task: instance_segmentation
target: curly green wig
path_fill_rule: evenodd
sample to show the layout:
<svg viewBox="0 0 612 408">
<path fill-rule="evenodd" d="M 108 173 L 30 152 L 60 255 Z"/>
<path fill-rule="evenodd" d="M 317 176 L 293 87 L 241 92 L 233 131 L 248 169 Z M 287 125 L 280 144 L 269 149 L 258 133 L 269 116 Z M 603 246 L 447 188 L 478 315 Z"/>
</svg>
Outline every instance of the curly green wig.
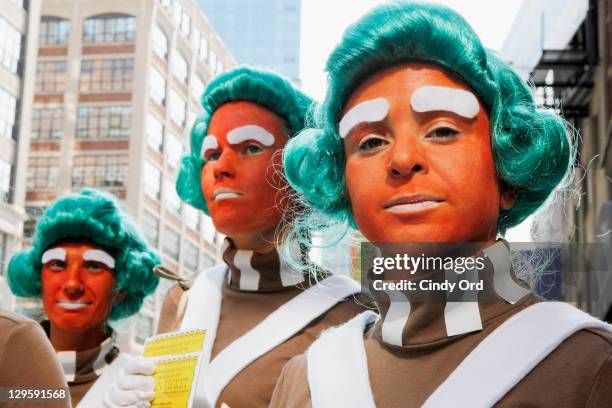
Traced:
<svg viewBox="0 0 612 408">
<path fill-rule="evenodd" d="M 208 214 L 208 208 L 201 190 L 201 171 L 205 161 L 200 155 L 203 140 L 207 133 L 209 124 L 215 110 L 225 103 L 239 100 L 253 102 L 272 111 L 284 120 L 288 128 L 290 137 L 303 129 L 306 115 L 313 102 L 310 98 L 296 88 L 285 78 L 278 74 L 273 72 L 246 66 L 241 66 L 217 76 L 208 84 L 201 98 L 201 104 L 204 111 L 196 120 L 191 131 L 191 152 L 183 156 L 176 184 L 176 191 L 182 200 Z"/>
<path fill-rule="evenodd" d="M 115 254 L 115 268 L 116 290 L 125 294 L 123 298 L 113 305 L 110 315 L 111 321 L 134 315 L 142 305 L 144 297 L 153 292 L 159 283 L 159 277 L 153 273 L 153 268 L 162 262 L 154 249 L 150 248 L 139 231 L 126 212 L 122 211 L 114 197 L 108 193 L 92 189 L 84 189 L 77 193 L 70 194 L 60 198 L 49 206 L 37 223 L 30 249 L 17 252 L 11 259 L 8 266 L 8 283 L 13 293 L 18 296 L 31 297 L 40 297 L 42 288 L 41 275 L 42 264 L 41 257 L 44 252 L 55 243 L 69 239 L 86 239 L 103 248 L 108 249 Z"/>
<path fill-rule="evenodd" d="M 438 65 L 463 80 L 479 95 L 489 113 L 491 141 L 497 174 L 501 184 L 517 192 L 517 199 L 510 210 L 501 210 L 498 222 L 498 231 L 503 235 L 507 228 L 517 225 L 541 206 L 568 172 L 572 151 L 566 122 L 552 111 L 537 108 L 530 89 L 517 73 L 491 51 L 485 49 L 474 31 L 460 15 L 445 6 L 411 1 L 396 1 L 375 8 L 347 29 L 339 45 L 334 49 L 327 62 L 328 86 L 326 99 L 314 115 L 313 128 L 303 131 L 286 146 L 284 156 L 285 173 L 292 187 L 300 193 L 307 204 L 330 218 L 356 226 L 351 214 L 344 184 L 344 170 L 345 160 L 342 140 L 338 133 L 338 124 L 345 104 L 351 93 L 368 77 L 380 70 L 393 65 L 408 62 L 423 62 Z"/>
</svg>

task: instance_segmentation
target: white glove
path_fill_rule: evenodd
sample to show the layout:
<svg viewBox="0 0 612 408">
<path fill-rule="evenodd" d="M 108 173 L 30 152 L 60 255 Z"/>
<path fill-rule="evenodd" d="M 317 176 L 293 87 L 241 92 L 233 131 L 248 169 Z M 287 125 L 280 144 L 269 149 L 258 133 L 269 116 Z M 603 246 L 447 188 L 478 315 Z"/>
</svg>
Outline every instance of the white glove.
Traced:
<svg viewBox="0 0 612 408">
<path fill-rule="evenodd" d="M 104 403 L 107 408 L 148 408 L 155 395 L 154 390 L 154 380 L 151 376 L 155 370 L 155 365 L 152 359 L 138 356 L 129 359 L 119 373 L 118 377 L 108 393 L 104 396 Z"/>
</svg>

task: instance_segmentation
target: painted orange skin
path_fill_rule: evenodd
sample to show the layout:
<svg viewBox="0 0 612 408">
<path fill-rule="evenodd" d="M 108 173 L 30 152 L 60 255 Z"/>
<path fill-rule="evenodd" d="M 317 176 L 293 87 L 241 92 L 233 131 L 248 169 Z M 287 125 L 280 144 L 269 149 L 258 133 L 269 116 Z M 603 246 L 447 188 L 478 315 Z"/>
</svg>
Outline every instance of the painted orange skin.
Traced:
<svg viewBox="0 0 612 408">
<path fill-rule="evenodd" d="M 208 134 L 216 136 L 219 148 L 205 152 L 205 162 L 201 175 L 201 188 L 214 224 L 217 230 L 239 242 L 241 237 L 259 236 L 268 235 L 276 229 L 282 217 L 283 209 L 287 197 L 285 192 L 286 184 L 276 173 L 282 169 L 280 152 L 288 140 L 287 130 L 282 119 L 271 111 L 254 103 L 246 101 L 233 101 L 222 105 L 214 112 L 209 125 Z M 265 146 L 254 140 L 247 140 L 239 144 L 230 144 L 227 140 L 227 132 L 246 125 L 258 125 L 274 135 L 275 141 L 272 146 Z M 217 188 L 225 188 L 239 191 L 244 195 L 240 197 L 218 201 L 213 201 L 213 194 Z"/>
<path fill-rule="evenodd" d="M 71 332 L 80 333 L 92 330 L 104 329 L 114 301 L 117 297 L 114 293 L 115 281 L 114 270 L 99 262 L 82 260 L 84 252 L 91 249 L 102 249 L 84 242 L 68 242 L 48 248 L 64 248 L 66 252 L 66 262 L 50 261 L 42 266 L 42 291 L 44 308 L 51 324 L 52 336 L 58 332 Z M 88 306 L 80 310 L 66 310 L 57 304 L 62 301 L 76 301 L 88 303 Z"/>
<path fill-rule="evenodd" d="M 352 93 L 344 109 L 344 113 L 363 101 L 383 97 L 389 102 L 389 113 L 383 121 L 359 125 L 344 139 L 346 185 L 354 218 L 365 237 L 372 242 L 493 242 L 496 237 L 499 208 L 509 209 L 514 201 L 513 194 L 501 191 L 496 175 L 490 139 L 489 116 L 480 102 L 480 111 L 474 119 L 467 119 L 451 112 L 439 111 L 418 113 L 412 110 L 410 101 L 413 92 L 425 85 L 443 86 L 475 92 L 445 70 L 433 65 L 414 63 L 405 63 L 382 70 L 371 76 Z M 410 213 L 395 214 L 388 211 L 389 201 L 405 195 L 427 195 L 439 201 L 438 206 Z"/>
</svg>

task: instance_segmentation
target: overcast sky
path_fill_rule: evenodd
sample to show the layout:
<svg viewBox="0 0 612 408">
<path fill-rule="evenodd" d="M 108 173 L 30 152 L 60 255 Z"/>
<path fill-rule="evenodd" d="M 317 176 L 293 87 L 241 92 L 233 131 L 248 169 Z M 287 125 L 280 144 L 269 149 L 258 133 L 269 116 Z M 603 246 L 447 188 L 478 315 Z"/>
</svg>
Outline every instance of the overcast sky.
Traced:
<svg viewBox="0 0 612 408">
<path fill-rule="evenodd" d="M 325 92 L 325 75 L 323 70 L 327 58 L 333 48 L 339 41 L 344 30 L 353 22 L 374 6 L 386 2 L 379 0 L 302 0 L 300 75 L 302 82 L 302 87 L 305 92 L 319 100 L 323 99 Z M 511 27 L 523 0 L 506 0 L 502 1 L 480 0 L 438 0 L 437 2 L 450 6 L 461 14 L 473 27 L 483 42 L 485 46 L 499 51 Z M 530 218 L 526 222 L 508 231 L 507 237 L 511 242 L 532 241 L 529 236 Z"/>
<path fill-rule="evenodd" d="M 325 91 L 325 76 L 323 70 L 327 58 L 333 48 L 339 41 L 344 30 L 352 23 L 374 6 L 386 2 L 379 0 L 302 0 L 300 75 L 304 91 L 318 99 L 322 99 Z M 519 8 L 523 0 L 506 0 L 502 1 L 480 0 L 438 0 L 437 3 L 442 3 L 453 8 L 465 17 L 479 35 L 485 46 L 499 50 L 510 29 Z"/>
</svg>

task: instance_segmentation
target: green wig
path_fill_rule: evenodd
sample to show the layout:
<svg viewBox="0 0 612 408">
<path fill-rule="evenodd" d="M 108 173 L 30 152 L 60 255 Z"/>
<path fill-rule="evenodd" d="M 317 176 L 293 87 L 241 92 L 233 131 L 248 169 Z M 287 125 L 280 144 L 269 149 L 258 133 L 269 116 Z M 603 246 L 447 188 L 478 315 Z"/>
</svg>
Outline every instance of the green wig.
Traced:
<svg viewBox="0 0 612 408">
<path fill-rule="evenodd" d="M 182 200 L 208 214 L 208 208 L 201 190 L 201 171 L 205 161 L 200 155 L 203 140 L 207 133 L 210 121 L 216 109 L 225 103 L 233 101 L 249 101 L 268 109 L 283 119 L 288 128 L 290 137 L 303 129 L 306 115 L 313 101 L 282 76 L 273 72 L 246 66 L 241 66 L 217 76 L 208 84 L 201 98 L 201 104 L 204 111 L 196 120 L 191 130 L 191 152 L 182 157 L 181 163 L 176 184 L 176 191 Z"/>
<path fill-rule="evenodd" d="M 503 235 L 507 228 L 517 225 L 541 206 L 568 172 L 572 151 L 566 122 L 553 112 L 536 107 L 531 90 L 516 72 L 491 51 L 485 49 L 474 31 L 458 13 L 444 6 L 412 1 L 395 1 L 375 8 L 347 29 L 339 45 L 334 49 L 327 62 L 328 88 L 324 102 L 313 116 L 313 128 L 303 131 L 286 146 L 284 156 L 285 174 L 293 188 L 299 192 L 307 204 L 327 217 L 356 226 L 350 210 L 344 183 L 344 170 L 345 160 L 342 140 L 338 133 L 338 124 L 345 104 L 351 93 L 368 77 L 380 70 L 396 64 L 408 62 L 423 62 L 437 65 L 452 73 L 470 86 L 479 96 L 489 113 L 491 141 L 497 176 L 504 187 L 516 190 L 517 198 L 511 210 L 501 210 L 498 222 L 498 231 Z"/>
<path fill-rule="evenodd" d="M 50 205 L 38 221 L 31 248 L 16 253 L 11 259 L 8 266 L 8 283 L 13 293 L 18 296 L 31 297 L 40 297 L 42 288 L 41 275 L 41 255 L 50 247 L 56 243 L 70 239 L 85 239 L 114 253 L 116 290 L 125 294 L 123 298 L 113 305 L 110 315 L 111 321 L 134 315 L 141 307 L 145 296 L 152 293 L 158 285 L 159 277 L 153 272 L 153 268 L 161 263 L 160 258 L 154 249 L 149 247 L 136 226 L 127 214 L 119 208 L 119 204 L 111 194 L 93 189 L 84 189 L 77 193 L 70 194 L 60 198 Z"/>
</svg>

